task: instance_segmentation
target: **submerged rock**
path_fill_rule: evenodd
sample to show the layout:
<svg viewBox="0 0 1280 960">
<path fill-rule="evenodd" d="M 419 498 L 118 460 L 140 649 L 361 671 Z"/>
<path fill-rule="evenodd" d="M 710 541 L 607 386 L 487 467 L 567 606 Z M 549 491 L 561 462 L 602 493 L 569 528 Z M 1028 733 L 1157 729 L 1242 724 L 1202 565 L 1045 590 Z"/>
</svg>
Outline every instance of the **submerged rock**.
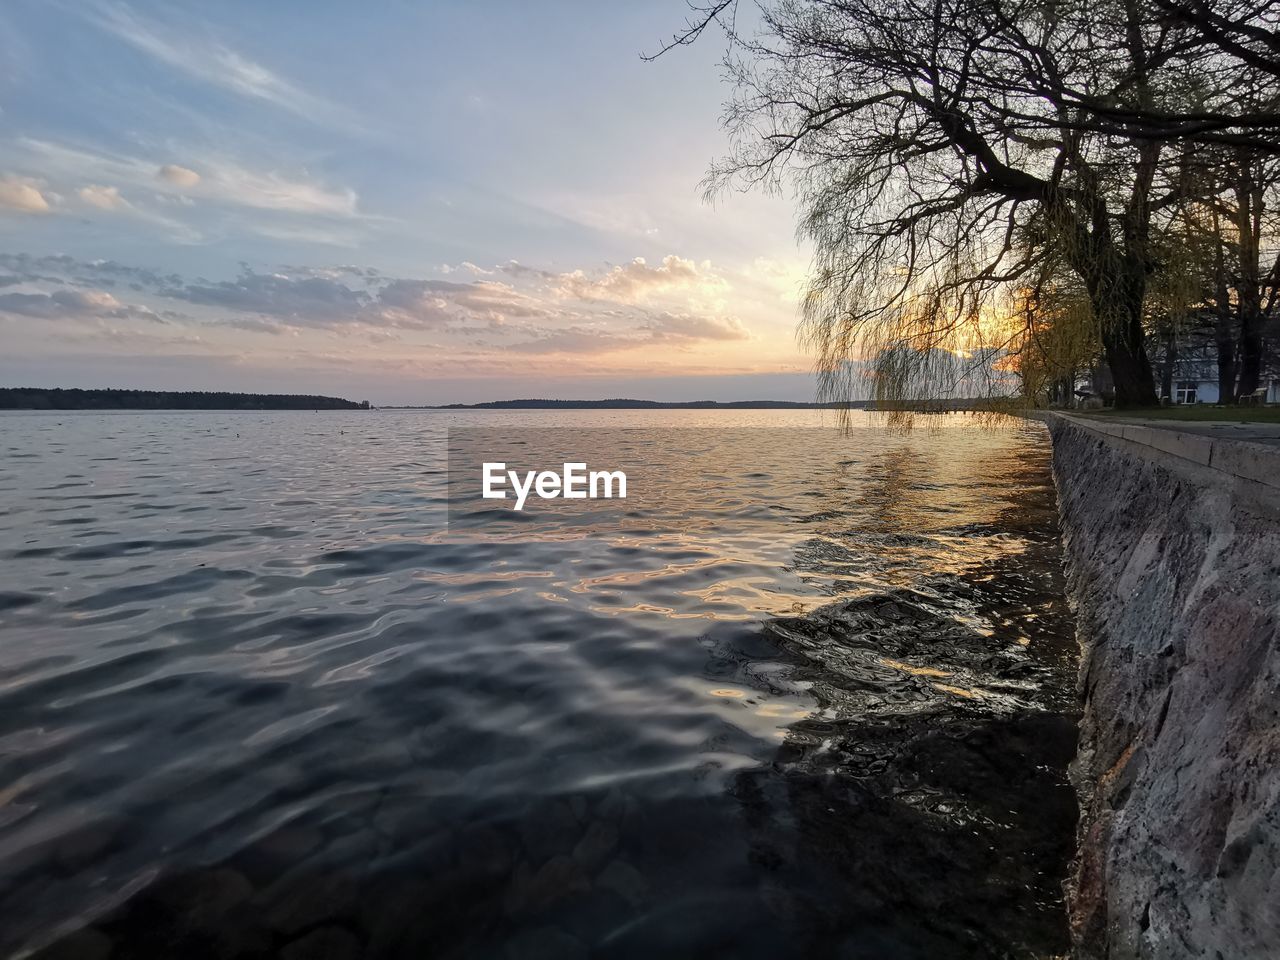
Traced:
<svg viewBox="0 0 1280 960">
<path fill-rule="evenodd" d="M 363 954 L 363 948 L 359 940 L 348 931 L 339 927 L 330 926 L 316 929 L 283 947 L 280 952 L 280 960 L 358 960 Z"/>
</svg>

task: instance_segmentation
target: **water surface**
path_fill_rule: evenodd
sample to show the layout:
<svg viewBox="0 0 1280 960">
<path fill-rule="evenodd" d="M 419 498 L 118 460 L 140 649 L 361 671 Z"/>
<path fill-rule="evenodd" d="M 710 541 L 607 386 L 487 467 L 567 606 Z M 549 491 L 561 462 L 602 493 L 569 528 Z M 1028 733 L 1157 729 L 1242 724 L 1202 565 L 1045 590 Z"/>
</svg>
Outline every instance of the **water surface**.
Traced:
<svg viewBox="0 0 1280 960">
<path fill-rule="evenodd" d="M 323 412 L 319 413 L 37 413 L 0 415 L 0 955 L 50 946 L 47 957 L 851 957 L 1049 956 L 1067 950 L 1060 895 L 1075 813 L 1063 770 L 1073 748 L 1072 657 L 1045 430 L 1032 422 L 980 430 L 962 415 L 931 418 L 906 436 L 865 417 L 845 435 L 814 411 Z M 449 524 L 445 432 L 477 428 L 625 431 L 672 480 L 658 504 L 637 505 L 604 524 L 513 530 L 479 520 Z M 675 452 L 693 436 L 725 466 L 708 478 Z"/>
</svg>

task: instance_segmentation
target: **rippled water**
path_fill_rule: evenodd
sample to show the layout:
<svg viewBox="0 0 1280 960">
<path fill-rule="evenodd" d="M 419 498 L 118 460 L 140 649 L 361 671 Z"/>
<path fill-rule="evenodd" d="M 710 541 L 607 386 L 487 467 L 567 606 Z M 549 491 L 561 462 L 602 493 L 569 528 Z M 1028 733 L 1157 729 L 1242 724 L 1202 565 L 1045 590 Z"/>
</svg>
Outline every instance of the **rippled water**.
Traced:
<svg viewBox="0 0 1280 960">
<path fill-rule="evenodd" d="M 336 413 L 49 413 L 0 415 L 0 955 L 38 949 L 48 957 L 848 957 L 1045 956 L 1066 951 L 1060 892 L 1075 814 L 1063 771 L 1074 747 L 1072 643 L 1063 597 L 1047 435 L 1038 423 L 978 429 L 961 415 L 936 418 L 903 436 L 866 417 L 844 435 L 811 411 L 378 412 Z M 636 505 L 607 524 L 514 530 L 447 515 L 446 430 L 609 429 L 648 445 L 667 483 L 660 503 Z M 693 437 L 725 467 L 708 478 L 681 452 Z"/>
</svg>

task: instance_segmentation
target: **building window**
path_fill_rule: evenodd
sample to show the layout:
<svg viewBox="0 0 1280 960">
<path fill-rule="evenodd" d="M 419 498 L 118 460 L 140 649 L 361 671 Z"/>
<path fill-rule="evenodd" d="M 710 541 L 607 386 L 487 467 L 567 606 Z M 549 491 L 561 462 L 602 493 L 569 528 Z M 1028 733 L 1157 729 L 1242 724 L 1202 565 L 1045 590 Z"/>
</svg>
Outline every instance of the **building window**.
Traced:
<svg viewBox="0 0 1280 960">
<path fill-rule="evenodd" d="M 1197 382 L 1191 381 L 1183 381 L 1178 383 L 1175 392 L 1175 402 L 1178 404 L 1195 404 L 1197 401 Z"/>
</svg>

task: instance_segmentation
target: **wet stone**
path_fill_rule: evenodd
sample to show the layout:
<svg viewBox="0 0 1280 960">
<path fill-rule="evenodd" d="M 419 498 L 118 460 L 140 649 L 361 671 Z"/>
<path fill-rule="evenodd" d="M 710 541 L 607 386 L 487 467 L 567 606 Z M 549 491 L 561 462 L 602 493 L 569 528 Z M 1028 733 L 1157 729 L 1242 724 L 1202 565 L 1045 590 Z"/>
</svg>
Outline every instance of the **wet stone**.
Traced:
<svg viewBox="0 0 1280 960">
<path fill-rule="evenodd" d="M 110 957 L 113 947 L 112 941 L 105 933 L 93 928 L 83 928 L 62 938 L 34 955 L 33 960 L 106 960 Z"/>
<path fill-rule="evenodd" d="M 465 785 L 463 776 L 455 770 L 445 769 L 435 769 L 424 772 L 420 783 L 415 787 L 425 795 L 432 797 L 447 797 L 465 793 Z"/>
<path fill-rule="evenodd" d="M 635 907 L 644 901 L 649 891 L 649 884 L 636 868 L 623 860 L 615 859 L 606 866 L 597 879 L 597 883 L 601 888 L 616 893 Z"/>
<path fill-rule="evenodd" d="M 172 914 L 179 915 L 190 925 L 201 925 L 215 921 L 253 895 L 253 887 L 243 875 L 234 869 L 224 868 L 193 871 L 159 880 L 146 892 L 149 898 Z"/>
<path fill-rule="evenodd" d="M 637 918 L 639 911 L 616 892 L 602 889 L 598 885 L 589 892 L 574 899 L 571 910 L 557 918 L 566 930 L 588 944 L 601 944 L 607 942 L 614 935 L 630 926 Z"/>
<path fill-rule="evenodd" d="M 380 783 L 397 772 L 415 768 L 415 761 L 408 747 L 397 738 L 373 742 L 366 741 L 353 746 L 352 751 L 335 760 L 328 771 L 336 779 L 345 779 L 358 783 Z M 437 775 L 432 774 L 432 782 L 440 784 L 442 789 L 453 789 L 456 783 L 456 775 L 450 773 Z"/>
<path fill-rule="evenodd" d="M 322 826 L 327 834 L 347 834 L 362 828 L 368 828 L 383 799 L 382 791 L 367 790 L 334 798 L 325 804 L 326 820 Z"/>
<path fill-rule="evenodd" d="M 294 934 L 314 925 L 350 915 L 357 909 L 358 885 L 348 873 L 341 871 L 327 872 L 310 871 L 283 878 L 261 896 L 267 924 L 272 928 L 286 934 Z"/>
<path fill-rule="evenodd" d="M 462 830 L 459 836 L 459 872 L 466 876 L 495 877 L 505 874 L 512 866 L 512 854 L 506 839 L 495 828 L 482 824 L 472 824 Z"/>
<path fill-rule="evenodd" d="M 621 830 L 625 829 L 629 821 L 634 819 L 636 813 L 637 805 L 635 799 L 615 788 L 609 791 L 596 807 L 594 817 L 599 820 L 614 824 Z"/>
<path fill-rule="evenodd" d="M 379 855 L 382 839 L 373 829 L 359 829 L 336 837 L 325 847 L 321 856 L 317 858 L 337 869 L 348 871 L 354 876 L 359 877 L 364 876 Z"/>
<path fill-rule="evenodd" d="M 322 846 L 324 839 L 323 833 L 315 827 L 289 824 L 276 830 L 242 849 L 233 858 L 235 864 L 252 883 L 259 884 L 269 883 L 280 875 L 294 868 Z"/>
<path fill-rule="evenodd" d="M 355 960 L 363 955 L 362 945 L 354 935 L 341 927 L 330 926 L 316 929 L 285 946 L 280 952 L 281 960 Z"/>
<path fill-rule="evenodd" d="M 68 872 L 75 872 L 90 866 L 114 849 L 121 845 L 126 823 L 122 818 L 111 817 L 102 819 L 77 828 L 57 840 L 53 851 L 54 857 L 60 868 Z"/>
<path fill-rule="evenodd" d="M 553 801 L 535 805 L 521 821 L 519 827 L 522 844 L 530 860 L 540 862 L 558 854 L 565 854 L 572 850 L 581 835 L 581 827 L 569 804 L 563 801 Z"/>
<path fill-rule="evenodd" d="M 271 938 L 261 927 L 254 912 L 245 904 L 236 905 L 217 918 L 201 913 L 175 913 L 148 894 L 128 904 L 122 912 L 102 924 L 115 944 L 110 960 L 149 960 L 153 957 L 173 957 L 185 960 L 256 960 L 268 955 Z"/>
<path fill-rule="evenodd" d="M 786 923 L 795 923 L 799 912 L 796 897 L 784 887 L 774 883 L 764 883 L 759 886 L 758 894 L 761 901 L 769 912 L 773 916 Z"/>
<path fill-rule="evenodd" d="M 373 828 L 395 844 L 406 844 L 414 839 L 434 835 L 441 827 L 441 817 L 431 799 L 426 797 L 396 797 L 385 800 L 379 807 L 373 818 Z"/>
<path fill-rule="evenodd" d="M 573 857 L 589 873 L 593 873 L 602 866 L 618 844 L 618 831 L 614 825 L 601 821 L 593 821 L 588 827 L 586 833 L 574 848 Z"/>
<path fill-rule="evenodd" d="M 507 894 L 506 905 L 507 912 L 512 915 L 540 912 L 567 898 L 583 894 L 590 890 L 590 880 L 580 865 L 569 857 L 561 855 L 554 857 L 535 872 L 530 869 L 527 863 L 520 863 Z"/>
<path fill-rule="evenodd" d="M 368 934 L 367 955 L 372 958 L 408 956 L 416 949 L 426 956 L 433 912 L 438 909 L 442 890 L 441 884 L 433 880 L 405 877 L 388 877 L 363 898 L 361 924 Z"/>
<path fill-rule="evenodd" d="M 548 926 L 517 935 L 508 943 L 506 953 L 508 960 L 584 960 L 590 955 L 582 941 L 563 931 Z"/>
</svg>

